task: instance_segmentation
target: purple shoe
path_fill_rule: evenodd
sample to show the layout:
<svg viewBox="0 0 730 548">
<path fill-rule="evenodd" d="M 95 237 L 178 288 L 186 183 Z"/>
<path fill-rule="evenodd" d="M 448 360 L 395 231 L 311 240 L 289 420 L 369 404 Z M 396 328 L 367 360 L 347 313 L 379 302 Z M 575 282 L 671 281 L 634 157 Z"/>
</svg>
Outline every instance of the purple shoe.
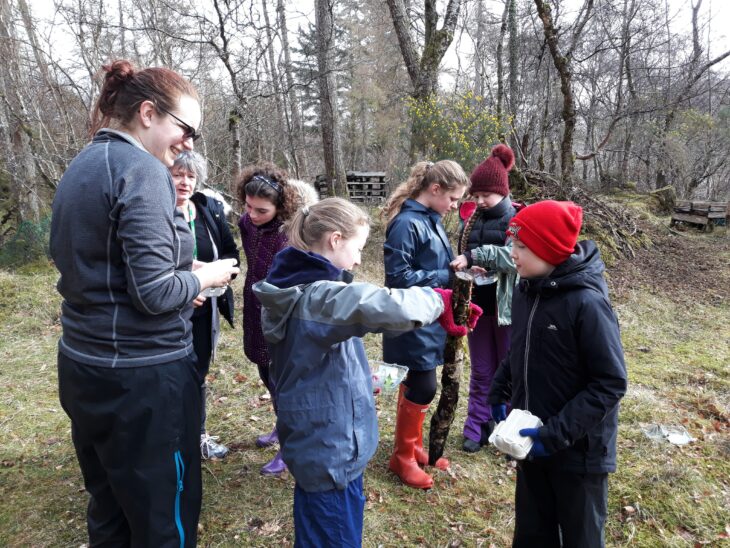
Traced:
<svg viewBox="0 0 730 548">
<path fill-rule="evenodd" d="M 264 475 L 273 476 L 278 475 L 287 470 L 287 467 L 283 460 L 281 456 L 281 452 L 279 451 L 272 460 L 261 468 L 261 474 Z"/>
<path fill-rule="evenodd" d="M 278 433 L 275 427 L 269 434 L 265 434 L 260 436 L 256 439 L 256 445 L 261 448 L 269 447 L 274 445 L 278 443 Z"/>
</svg>

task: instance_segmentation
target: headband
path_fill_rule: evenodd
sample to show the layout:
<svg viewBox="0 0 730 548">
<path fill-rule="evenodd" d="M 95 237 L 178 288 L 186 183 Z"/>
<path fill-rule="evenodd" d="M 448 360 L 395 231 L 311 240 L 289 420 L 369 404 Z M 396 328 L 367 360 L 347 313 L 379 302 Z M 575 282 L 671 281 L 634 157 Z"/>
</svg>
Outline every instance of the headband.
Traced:
<svg viewBox="0 0 730 548">
<path fill-rule="evenodd" d="M 253 181 L 255 180 L 263 183 L 267 185 L 277 192 L 277 193 L 281 193 L 281 185 L 272 179 L 264 175 L 254 175 L 251 180 Z"/>
</svg>

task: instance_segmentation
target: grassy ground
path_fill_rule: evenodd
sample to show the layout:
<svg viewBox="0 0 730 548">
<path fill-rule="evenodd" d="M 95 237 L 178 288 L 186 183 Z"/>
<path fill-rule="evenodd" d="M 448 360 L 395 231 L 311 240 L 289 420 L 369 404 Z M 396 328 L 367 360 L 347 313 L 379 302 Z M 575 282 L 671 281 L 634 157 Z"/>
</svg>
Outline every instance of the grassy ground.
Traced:
<svg viewBox="0 0 730 548">
<path fill-rule="evenodd" d="M 730 241 L 723 228 L 710 235 L 662 232 L 662 245 L 610 272 L 615 305 L 621 321 L 631 388 L 623 401 L 619 438 L 619 471 L 611 476 L 607 544 L 613 546 L 696 546 L 724 544 L 730 524 L 730 308 L 727 291 L 730 286 Z M 11 273 L 0 271 L 0 546 L 80 546 L 85 543 L 85 507 L 87 499 L 70 440 L 70 425 L 57 399 L 55 356 L 59 327 L 59 299 L 54 287 L 56 273 L 46 264 Z M 445 452 L 453 464 L 449 472 L 434 471 L 435 488 L 425 493 L 402 486 L 386 468 L 393 435 L 395 399 L 391 396 L 378 396 L 381 444 L 365 475 L 366 503 L 364 545 L 369 546 L 509 546 L 513 524 L 514 467 L 490 448 L 472 456 L 460 450 L 467 368 L 459 411 Z M 254 366 L 243 358 L 240 330 L 224 329 L 218 360 L 211 372 L 212 395 L 209 405 L 209 429 L 233 450 L 225 461 L 204 463 L 204 495 L 199 540 L 203 546 L 285 546 L 294 544 L 291 511 L 293 480 L 287 475 L 279 479 L 261 478 L 258 468 L 273 456 L 275 449 L 258 450 L 252 440 L 272 427 L 273 415 Z M 684 425 L 698 441 L 684 448 L 652 442 L 642 433 L 642 427 L 655 423 Z M 379 283 L 382 279 L 382 231 L 375 228 L 359 278 Z M 670 244 L 695 275 L 674 281 L 661 265 Z M 380 357 L 379 338 L 370 336 L 365 342 L 371 359 Z"/>
</svg>

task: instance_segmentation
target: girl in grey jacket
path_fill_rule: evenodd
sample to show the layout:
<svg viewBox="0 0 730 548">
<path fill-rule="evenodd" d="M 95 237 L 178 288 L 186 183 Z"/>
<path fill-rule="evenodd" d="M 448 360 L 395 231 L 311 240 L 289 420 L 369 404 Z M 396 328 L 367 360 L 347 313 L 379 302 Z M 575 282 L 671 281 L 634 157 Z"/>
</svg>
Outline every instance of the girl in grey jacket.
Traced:
<svg viewBox="0 0 730 548">
<path fill-rule="evenodd" d="M 271 354 L 271 372 L 278 408 L 277 427 L 284 460 L 296 481 L 294 508 L 296 546 L 361 546 L 364 501 L 361 475 L 377 447 L 378 431 L 371 376 L 361 336 L 369 332 L 405 332 L 436 321 L 444 310 L 441 296 L 430 288 L 388 289 L 365 283 L 353 283 L 349 270 L 360 263 L 361 252 L 369 233 L 368 218 L 357 206 L 343 199 L 330 198 L 296 212 L 288 227 L 289 246 L 277 254 L 267 279 L 254 285 L 254 293 L 262 304 L 262 326 Z"/>
</svg>

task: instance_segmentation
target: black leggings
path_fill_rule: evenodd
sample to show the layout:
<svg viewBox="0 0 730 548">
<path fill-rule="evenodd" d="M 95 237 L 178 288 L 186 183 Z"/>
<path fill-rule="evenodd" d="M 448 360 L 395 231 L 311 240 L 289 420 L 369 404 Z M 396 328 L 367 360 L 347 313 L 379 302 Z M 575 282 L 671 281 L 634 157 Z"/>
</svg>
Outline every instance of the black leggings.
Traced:
<svg viewBox="0 0 730 548">
<path fill-rule="evenodd" d="M 405 395 L 406 399 L 419 405 L 426 405 L 431 403 L 435 396 L 437 387 L 436 369 L 423 371 L 409 370 L 409 371 L 403 383 L 407 388 Z"/>
</svg>

